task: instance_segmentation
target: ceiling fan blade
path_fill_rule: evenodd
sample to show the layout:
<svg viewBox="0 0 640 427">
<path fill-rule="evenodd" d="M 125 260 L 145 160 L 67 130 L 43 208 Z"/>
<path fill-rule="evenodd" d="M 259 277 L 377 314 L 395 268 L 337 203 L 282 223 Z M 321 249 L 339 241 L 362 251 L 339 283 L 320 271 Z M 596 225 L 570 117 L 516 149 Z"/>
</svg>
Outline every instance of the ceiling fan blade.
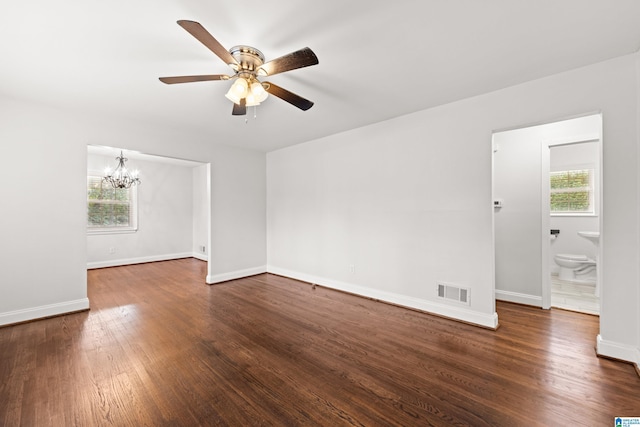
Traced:
<svg viewBox="0 0 640 427">
<path fill-rule="evenodd" d="M 318 58 L 310 48 L 306 47 L 299 50 L 280 57 L 270 61 L 264 64 L 258 68 L 258 73 L 261 75 L 272 75 L 296 69 L 319 64 Z"/>
<path fill-rule="evenodd" d="M 277 97 L 295 106 L 304 111 L 310 109 L 314 104 L 313 102 L 299 96 L 289 91 L 278 86 L 268 82 L 264 82 L 265 89 L 268 93 Z"/>
<path fill-rule="evenodd" d="M 198 22 L 186 20 L 180 20 L 176 22 L 187 31 L 208 48 L 228 65 L 238 65 L 236 59 Z"/>
<path fill-rule="evenodd" d="M 234 103 L 233 106 L 232 115 L 246 115 L 247 110 L 246 105 L 246 99 L 244 98 L 240 100 L 240 104 L 238 104 Z"/>
<path fill-rule="evenodd" d="M 223 80 L 227 80 L 231 77 L 227 75 L 215 74 L 217 75 L 204 75 L 186 76 L 164 77 L 159 78 L 160 81 L 166 84 L 187 83 L 191 82 L 208 81 Z"/>
</svg>

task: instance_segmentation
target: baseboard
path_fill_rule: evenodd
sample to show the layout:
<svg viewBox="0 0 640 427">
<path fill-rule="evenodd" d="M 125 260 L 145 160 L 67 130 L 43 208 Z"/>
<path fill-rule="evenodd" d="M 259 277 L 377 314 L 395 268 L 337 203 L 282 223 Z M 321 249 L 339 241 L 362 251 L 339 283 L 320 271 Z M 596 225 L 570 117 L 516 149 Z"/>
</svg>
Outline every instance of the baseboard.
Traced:
<svg viewBox="0 0 640 427">
<path fill-rule="evenodd" d="M 196 252 L 193 252 L 191 256 L 202 261 L 208 261 L 208 255 Z"/>
<path fill-rule="evenodd" d="M 539 307 L 543 307 L 542 301 L 542 297 L 533 295 L 517 293 L 515 292 L 501 290 L 495 289 L 495 297 L 497 300 L 515 303 L 532 306 Z"/>
<path fill-rule="evenodd" d="M 422 311 L 487 328 L 494 329 L 498 328 L 498 318 L 497 313 L 487 314 L 474 311 L 464 307 L 451 306 L 408 296 L 379 290 L 325 278 L 310 275 L 273 266 L 267 266 L 267 272 L 279 275 L 341 291 L 401 306 Z"/>
<path fill-rule="evenodd" d="M 635 347 L 611 341 L 604 340 L 599 333 L 597 337 L 596 350 L 598 356 L 615 359 L 628 362 L 634 364 L 636 368 L 636 372 L 640 375 L 640 348 Z"/>
<path fill-rule="evenodd" d="M 0 326 L 14 324 L 42 318 L 51 317 L 73 312 L 81 311 L 89 309 L 89 298 L 84 298 L 82 299 L 47 305 L 18 310 L 2 313 L 0 313 Z"/>
<path fill-rule="evenodd" d="M 214 284 L 247 277 L 259 274 L 262 274 L 266 272 L 266 266 L 257 267 L 220 274 L 214 275 L 207 275 L 206 280 L 206 284 Z"/>
<path fill-rule="evenodd" d="M 187 258 L 193 257 L 195 253 L 189 252 L 185 253 L 169 254 L 133 258 L 110 260 L 94 262 L 87 262 L 87 269 L 93 269 L 128 265 L 169 260 Z"/>
</svg>

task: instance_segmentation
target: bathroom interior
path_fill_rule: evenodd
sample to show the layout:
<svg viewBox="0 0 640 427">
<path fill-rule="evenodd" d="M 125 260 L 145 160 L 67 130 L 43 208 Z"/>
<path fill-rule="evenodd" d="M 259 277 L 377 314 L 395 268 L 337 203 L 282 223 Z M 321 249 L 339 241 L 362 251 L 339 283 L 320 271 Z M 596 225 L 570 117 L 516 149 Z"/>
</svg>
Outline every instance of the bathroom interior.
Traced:
<svg viewBox="0 0 640 427">
<path fill-rule="evenodd" d="M 597 265 L 599 238 L 599 207 L 597 203 L 599 199 L 598 172 L 598 147 L 597 140 L 566 145 L 550 146 L 550 244 L 551 306 L 571 310 L 599 315 L 599 289 L 597 285 Z"/>
<path fill-rule="evenodd" d="M 600 249 L 600 227 L 602 220 L 600 209 L 601 191 L 602 115 L 597 113 L 550 123 L 494 132 L 492 140 L 493 147 L 493 193 L 495 269 L 495 299 L 542 307 L 547 309 L 552 307 L 598 315 L 600 294 L 598 261 Z"/>
</svg>

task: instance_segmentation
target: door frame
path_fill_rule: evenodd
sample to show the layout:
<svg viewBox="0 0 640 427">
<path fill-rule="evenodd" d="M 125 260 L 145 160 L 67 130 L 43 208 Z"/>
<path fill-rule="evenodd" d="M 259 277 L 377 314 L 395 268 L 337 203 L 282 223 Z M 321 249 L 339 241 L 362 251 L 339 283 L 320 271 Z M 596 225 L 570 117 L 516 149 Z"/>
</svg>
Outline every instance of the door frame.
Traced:
<svg viewBox="0 0 640 427">
<path fill-rule="evenodd" d="M 549 178 L 550 170 L 550 151 L 551 147 L 563 146 L 596 141 L 598 156 L 597 172 L 594 184 L 598 187 L 595 201 L 598 211 L 598 219 L 600 235 L 600 243 L 597 249 L 597 261 L 602 260 L 602 246 L 603 215 L 602 204 L 603 182 L 603 152 L 602 129 L 602 115 L 600 112 L 600 129 L 598 134 L 579 135 L 575 137 L 542 141 L 541 154 L 541 233 L 542 285 L 542 309 L 551 309 L 551 276 L 549 258 L 550 260 L 550 208 L 549 204 L 550 194 Z M 602 263 L 598 261 L 596 272 L 596 288 L 601 297 L 602 281 Z"/>
</svg>

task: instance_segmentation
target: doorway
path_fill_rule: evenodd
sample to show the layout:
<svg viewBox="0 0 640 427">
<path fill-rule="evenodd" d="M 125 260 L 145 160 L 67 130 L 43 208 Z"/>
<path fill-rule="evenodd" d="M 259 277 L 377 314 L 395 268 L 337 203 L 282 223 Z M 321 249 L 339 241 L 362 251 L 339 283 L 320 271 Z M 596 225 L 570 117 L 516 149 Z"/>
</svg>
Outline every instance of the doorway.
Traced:
<svg viewBox="0 0 640 427">
<path fill-rule="evenodd" d="M 495 288 L 496 299 L 541 307 L 547 309 L 552 307 L 552 274 L 558 273 L 554 257 L 560 253 L 557 249 L 573 252 L 589 252 L 571 254 L 601 259 L 601 245 L 590 247 L 593 243 L 578 235 L 577 231 L 601 231 L 602 217 L 600 211 L 602 192 L 602 118 L 600 114 L 592 114 L 551 123 L 495 132 L 493 136 L 493 188 L 494 212 Z M 593 210 L 587 213 L 566 212 L 554 214 L 553 224 L 557 225 L 560 218 L 560 228 L 552 228 L 550 179 L 551 169 L 561 169 L 557 161 L 580 144 L 591 144 L 595 157 L 591 165 L 594 190 L 590 195 L 593 199 Z M 582 161 L 576 158 L 572 161 L 563 161 L 566 170 L 580 170 L 587 169 Z M 599 291 L 603 286 L 601 269 L 595 259 L 595 280 Z M 551 229 L 560 231 L 552 239 Z M 584 225 L 586 219 L 590 219 L 590 226 Z M 576 230 L 582 226 L 588 230 Z M 556 158 L 553 168 L 550 163 Z M 581 220 L 570 224 L 572 220 Z"/>
<path fill-rule="evenodd" d="M 546 180 L 551 184 L 543 188 L 542 216 L 549 219 L 549 227 L 542 227 L 551 229 L 549 250 L 550 282 L 550 306 L 595 315 L 600 313 L 600 289 L 597 274 L 599 261 L 600 213 L 600 142 L 599 135 L 592 136 L 581 136 L 575 138 L 548 141 L 543 145 L 542 172 L 542 182 Z"/>
<path fill-rule="evenodd" d="M 89 224 L 93 225 L 87 232 L 87 268 L 91 269 L 191 257 L 208 262 L 211 244 L 210 227 L 211 218 L 210 207 L 210 164 L 201 162 L 143 153 L 126 149 L 102 146 L 87 145 L 87 181 L 97 185 L 96 190 L 88 187 L 87 196 Z M 103 189 L 103 178 L 106 168 L 115 169 L 117 156 L 123 156 L 128 168 L 139 169 L 141 183 L 128 189 L 113 189 L 108 185 Z M 105 199 L 105 194 L 110 194 L 113 199 Z"/>
</svg>

